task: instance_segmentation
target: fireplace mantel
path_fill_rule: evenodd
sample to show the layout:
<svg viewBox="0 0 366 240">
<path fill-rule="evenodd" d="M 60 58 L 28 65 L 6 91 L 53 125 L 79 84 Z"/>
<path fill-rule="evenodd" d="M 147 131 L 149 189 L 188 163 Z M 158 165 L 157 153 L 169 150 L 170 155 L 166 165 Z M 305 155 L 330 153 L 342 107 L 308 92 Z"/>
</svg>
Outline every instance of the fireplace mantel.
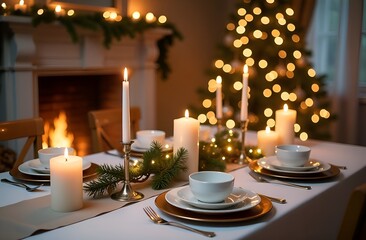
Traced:
<svg viewBox="0 0 366 240">
<path fill-rule="evenodd" d="M 114 41 L 108 50 L 103 45 L 103 33 L 79 29 L 80 40 L 76 43 L 72 42 L 68 32 L 61 24 L 44 24 L 33 28 L 30 17 L 2 16 L 0 20 L 0 29 L 1 33 L 0 42 L 1 57 L 0 62 L 0 97 L 1 101 L 0 110 L 0 121 L 4 121 L 27 118 L 38 116 L 38 76 L 98 74 L 120 74 L 123 67 L 128 67 L 131 71 L 130 82 L 131 90 L 131 105 L 141 107 L 142 118 L 140 125 L 142 129 L 156 129 L 156 102 L 155 98 L 156 72 L 156 61 L 158 54 L 157 41 L 171 32 L 168 29 L 151 29 L 133 38 L 125 37 L 120 41 Z"/>
</svg>

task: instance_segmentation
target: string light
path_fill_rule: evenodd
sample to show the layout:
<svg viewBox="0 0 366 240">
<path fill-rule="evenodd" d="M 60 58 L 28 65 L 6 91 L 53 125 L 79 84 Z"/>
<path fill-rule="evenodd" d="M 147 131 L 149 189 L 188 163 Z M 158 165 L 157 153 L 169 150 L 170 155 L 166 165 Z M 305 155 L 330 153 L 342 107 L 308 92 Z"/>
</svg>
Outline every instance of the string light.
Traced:
<svg viewBox="0 0 366 240">
<path fill-rule="evenodd" d="M 141 15 L 140 12 L 136 11 L 135 10 L 132 14 L 132 18 L 135 20 L 136 20 L 140 19 Z"/>
<path fill-rule="evenodd" d="M 281 91 L 281 86 L 278 84 L 276 84 L 272 86 L 272 88 L 273 92 L 278 93 Z M 286 93 L 285 94 L 286 96 Z"/>
<path fill-rule="evenodd" d="M 266 25 L 270 23 L 270 19 L 268 17 L 264 16 L 261 18 L 262 25 L 263 24 L 265 24 Z"/>
<path fill-rule="evenodd" d="M 245 48 L 243 51 L 243 56 L 248 57 L 250 57 L 252 54 L 252 50 L 248 48 Z"/>
<path fill-rule="evenodd" d="M 158 21 L 159 23 L 163 24 L 167 22 L 167 17 L 165 15 L 161 15 L 160 17 L 159 15 Z"/>
<path fill-rule="evenodd" d="M 314 93 L 318 92 L 320 89 L 319 85 L 315 83 L 311 85 L 311 88 Z"/>
<path fill-rule="evenodd" d="M 199 114 L 199 116 L 197 118 L 198 120 L 201 124 L 206 122 L 207 121 L 207 117 L 203 114 Z"/>
<path fill-rule="evenodd" d="M 38 9 L 37 12 L 38 15 L 42 15 L 44 12 L 44 10 L 42 9 Z"/>
<path fill-rule="evenodd" d="M 206 108 L 210 108 L 212 105 L 212 101 L 209 99 L 204 99 L 202 103 L 202 105 Z"/>
<path fill-rule="evenodd" d="M 238 15 L 240 16 L 244 16 L 246 14 L 246 10 L 243 8 L 239 8 L 237 11 Z"/>
<path fill-rule="evenodd" d="M 315 77 L 316 75 L 316 71 L 314 69 L 310 68 L 308 71 L 308 75 L 311 77 Z"/>
<path fill-rule="evenodd" d="M 270 127 L 271 128 L 275 126 L 275 120 L 272 118 L 271 118 L 267 120 L 266 125 Z"/>
<path fill-rule="evenodd" d="M 293 16 L 294 14 L 294 10 L 291 8 L 287 8 L 286 10 L 286 14 L 289 16 Z"/>
<path fill-rule="evenodd" d="M 302 132 L 299 136 L 300 140 L 302 141 L 306 141 L 308 138 L 308 134 L 306 132 Z"/>
<path fill-rule="evenodd" d="M 71 9 L 67 11 L 67 15 L 69 16 L 73 16 L 75 13 L 76 12 L 72 9 Z"/>
<path fill-rule="evenodd" d="M 264 115 L 267 117 L 271 117 L 273 114 L 273 110 L 270 108 L 266 108 L 264 111 Z"/>
</svg>

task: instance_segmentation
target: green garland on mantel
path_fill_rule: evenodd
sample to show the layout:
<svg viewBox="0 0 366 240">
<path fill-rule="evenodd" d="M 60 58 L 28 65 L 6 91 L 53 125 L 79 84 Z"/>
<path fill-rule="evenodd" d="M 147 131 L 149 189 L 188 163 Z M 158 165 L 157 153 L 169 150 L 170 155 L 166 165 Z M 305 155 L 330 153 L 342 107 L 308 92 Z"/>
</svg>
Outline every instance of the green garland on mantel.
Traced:
<svg viewBox="0 0 366 240">
<path fill-rule="evenodd" d="M 73 42 L 76 43 L 79 41 L 80 37 L 76 28 L 81 28 L 93 31 L 100 31 L 104 34 L 103 45 L 108 49 L 114 41 L 120 41 L 122 38 L 127 36 L 133 38 L 138 34 L 140 34 L 149 29 L 160 28 L 170 29 L 171 33 L 161 38 L 157 43 L 159 50 L 159 55 L 157 60 L 158 70 L 161 73 L 162 79 L 166 80 L 171 70 L 171 68 L 167 61 L 168 55 L 168 48 L 173 45 L 175 39 L 183 40 L 183 36 L 172 23 L 168 22 L 162 24 L 156 21 L 152 22 L 148 22 L 143 18 L 136 20 L 129 17 L 123 17 L 121 21 L 109 21 L 104 18 L 102 12 L 92 12 L 76 14 L 69 16 L 57 16 L 54 11 L 47 6 L 42 6 L 32 5 L 28 11 L 24 12 L 10 8 L 3 9 L 5 8 L 0 7 L 0 15 L 4 16 L 9 15 L 31 17 L 33 26 L 36 27 L 43 23 L 44 24 L 50 24 L 56 22 L 60 22 L 67 30 Z M 43 9 L 44 13 L 40 15 L 36 12 L 40 9 Z"/>
</svg>

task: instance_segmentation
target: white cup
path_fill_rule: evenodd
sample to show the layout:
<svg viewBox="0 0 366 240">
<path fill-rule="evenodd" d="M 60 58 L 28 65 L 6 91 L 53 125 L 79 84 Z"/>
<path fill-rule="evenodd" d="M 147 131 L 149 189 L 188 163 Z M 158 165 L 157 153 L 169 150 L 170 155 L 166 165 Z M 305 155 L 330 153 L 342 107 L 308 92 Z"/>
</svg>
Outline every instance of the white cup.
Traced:
<svg viewBox="0 0 366 240">
<path fill-rule="evenodd" d="M 200 201 L 210 203 L 216 203 L 224 201 L 232 192 L 234 184 L 234 176 L 228 173 L 216 171 L 202 171 L 200 172 L 196 172 L 189 175 L 189 184 L 191 191 L 195 197 Z"/>
<path fill-rule="evenodd" d="M 275 151 L 277 158 L 284 166 L 295 167 L 299 167 L 304 166 L 304 165 L 309 159 L 310 154 L 311 150 L 309 147 L 300 145 L 278 145 L 280 146 L 276 146 Z"/>
<path fill-rule="evenodd" d="M 157 142 L 163 146 L 165 141 L 165 133 L 164 131 L 156 130 L 142 130 L 136 132 L 136 135 L 139 146 L 143 148 L 150 148 L 152 143 L 152 142 L 156 141 Z"/>
<path fill-rule="evenodd" d="M 50 164 L 50 159 L 57 156 L 64 155 L 65 147 L 49 147 L 51 148 L 47 148 L 38 150 L 38 153 L 39 159 L 42 165 L 49 166 Z M 75 155 L 75 149 L 68 147 L 68 154 L 71 155 Z"/>
</svg>

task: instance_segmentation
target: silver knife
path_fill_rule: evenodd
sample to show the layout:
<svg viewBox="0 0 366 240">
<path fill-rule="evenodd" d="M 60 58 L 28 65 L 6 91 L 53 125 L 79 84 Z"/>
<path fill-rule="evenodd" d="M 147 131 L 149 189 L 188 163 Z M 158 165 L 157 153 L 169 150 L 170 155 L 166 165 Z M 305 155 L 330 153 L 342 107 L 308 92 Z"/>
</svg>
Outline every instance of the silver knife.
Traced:
<svg viewBox="0 0 366 240">
<path fill-rule="evenodd" d="M 252 171 L 248 173 L 252 176 L 256 181 L 261 182 L 273 183 L 280 184 L 284 185 L 289 186 L 300 188 L 303 188 L 309 190 L 311 189 L 311 186 L 300 185 L 292 183 L 286 182 L 280 180 L 274 179 L 270 179 L 262 176 Z"/>
</svg>

